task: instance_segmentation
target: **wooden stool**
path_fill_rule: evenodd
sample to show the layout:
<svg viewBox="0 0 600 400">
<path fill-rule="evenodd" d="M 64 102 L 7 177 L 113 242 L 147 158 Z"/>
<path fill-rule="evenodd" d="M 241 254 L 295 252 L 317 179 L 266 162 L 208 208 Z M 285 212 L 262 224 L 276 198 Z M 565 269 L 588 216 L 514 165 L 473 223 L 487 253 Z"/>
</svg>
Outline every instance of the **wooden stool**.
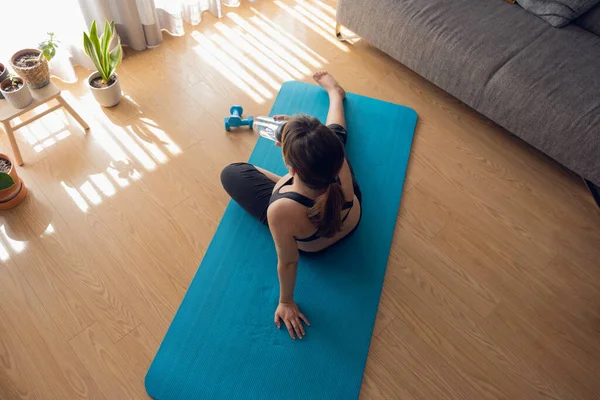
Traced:
<svg viewBox="0 0 600 400">
<path fill-rule="evenodd" d="M 8 136 L 12 148 L 13 154 L 18 165 L 23 165 L 22 157 L 17 143 L 14 136 L 15 131 L 32 122 L 63 106 L 71 116 L 87 131 L 89 126 L 62 97 L 60 89 L 51 81 L 48 85 L 40 89 L 30 89 L 33 99 L 32 103 L 27 107 L 23 109 L 17 109 L 13 107 L 4 99 L 0 99 L 0 119 Z M 35 108 L 52 100 L 56 99 L 58 103 L 50 108 L 15 126 L 11 126 L 11 120 Z"/>
</svg>

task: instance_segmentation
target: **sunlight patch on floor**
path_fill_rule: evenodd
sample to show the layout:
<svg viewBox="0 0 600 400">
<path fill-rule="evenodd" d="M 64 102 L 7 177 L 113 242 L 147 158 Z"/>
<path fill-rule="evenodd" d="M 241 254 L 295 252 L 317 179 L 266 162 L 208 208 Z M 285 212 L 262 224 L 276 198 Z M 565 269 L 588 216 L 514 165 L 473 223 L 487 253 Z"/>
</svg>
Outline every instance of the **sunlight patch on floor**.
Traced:
<svg viewBox="0 0 600 400">
<path fill-rule="evenodd" d="M 297 79 L 301 79 L 309 70 L 301 64 L 295 61 L 291 55 L 287 51 L 271 41 L 262 33 L 252 26 L 233 13 L 228 13 L 228 17 L 238 24 L 249 36 L 249 41 L 253 42 L 253 46 L 259 54 L 263 54 L 268 60 L 269 66 L 275 75 L 279 71 L 283 71 L 284 74 L 290 74 Z M 303 69 L 305 71 L 299 71 Z"/>
<path fill-rule="evenodd" d="M 135 131 L 137 127 L 131 126 L 131 125 L 127 127 L 126 126 L 125 130 L 131 133 L 126 140 L 131 143 L 135 143 L 136 147 L 132 150 L 137 154 L 141 154 L 138 149 L 144 150 L 144 154 L 149 155 L 155 165 L 148 167 L 149 163 L 143 166 L 149 170 L 154 170 L 156 167 L 156 163 L 165 164 L 169 159 L 158 147 L 156 143 L 152 142 L 148 142 L 137 135 Z M 130 148 L 131 144 L 129 144 L 127 148 Z M 142 160 L 137 156 L 138 160 Z"/>
<path fill-rule="evenodd" d="M 93 174 L 89 176 L 91 181 L 96 188 L 101 191 L 103 195 L 109 197 L 113 196 L 116 192 L 115 188 L 108 178 L 104 174 L 100 173 L 98 174 Z"/>
<path fill-rule="evenodd" d="M 91 205 L 97 205 L 101 203 L 102 203 L 102 198 L 98 192 L 89 181 L 85 181 L 80 187 L 79 190 L 86 198 Z"/>
<path fill-rule="evenodd" d="M 309 9 L 302 3 L 296 3 L 295 10 L 313 24 L 313 27 L 317 26 L 322 29 L 322 31 L 329 35 L 333 37 L 333 33 L 335 32 L 335 28 L 336 24 L 334 20 L 328 18 L 325 20 L 322 19 L 319 14 L 316 14 Z M 336 43 L 341 44 L 336 37 Z"/>
<path fill-rule="evenodd" d="M 55 111 L 34 122 L 23 127 L 18 130 L 19 134 L 24 137 L 28 144 L 32 147 L 35 152 L 39 152 L 54 145 L 58 142 L 70 136 L 70 123 L 64 115 L 59 114 Z M 36 115 L 48 108 L 46 104 L 38 107 L 32 115 Z M 22 122 L 19 118 L 14 121 L 18 123 Z"/>
<path fill-rule="evenodd" d="M 336 23 L 335 17 L 328 15 L 323 11 L 314 6 L 306 0 L 297 0 L 296 3 L 299 6 L 303 8 L 314 17 L 319 19 L 324 25 L 333 31 L 335 29 Z"/>
<path fill-rule="evenodd" d="M 127 187 L 130 183 L 129 178 L 133 181 L 139 180 L 142 176 L 140 172 L 134 167 L 130 160 L 116 160 L 111 162 L 107 168 L 106 171 L 108 175 L 118 186 L 123 187 Z"/>
<path fill-rule="evenodd" d="M 113 127 L 106 130 L 110 136 L 114 139 L 113 143 L 119 145 L 123 151 L 124 150 L 131 154 L 147 171 L 152 171 L 156 169 L 156 162 L 149 155 L 131 136 L 128 132 L 131 132 L 131 128 L 128 129 L 120 127 Z"/>
<path fill-rule="evenodd" d="M 220 31 L 223 37 L 215 36 L 212 37 L 213 41 L 228 53 L 230 54 L 234 54 L 238 53 L 238 60 L 250 71 L 268 85 L 275 91 L 279 90 L 280 84 L 273 79 L 266 71 L 250 59 L 253 58 L 253 52 L 249 51 L 249 45 L 241 35 L 230 30 L 228 31 L 222 22 L 215 23 L 215 28 Z M 231 45 L 235 42 L 236 46 Z M 259 51 L 256 48 L 254 52 Z"/>
<path fill-rule="evenodd" d="M 114 160 L 127 160 L 128 158 L 126 154 L 119 144 L 114 140 L 105 127 L 100 124 L 97 125 L 99 126 L 95 126 L 93 134 L 94 136 L 94 141 L 98 143 L 107 154 Z"/>
<path fill-rule="evenodd" d="M 106 130 L 100 130 L 96 127 L 94 130 L 94 139 L 112 159 L 111 163 L 106 167 L 106 172 L 110 178 L 114 181 L 117 186 L 121 187 L 125 187 L 129 186 L 129 179 L 136 180 L 142 176 L 133 166 L 126 153 L 121 147 L 109 134 Z"/>
<path fill-rule="evenodd" d="M 91 143 L 105 152 L 109 157 L 108 164 L 103 167 L 99 166 L 103 171 L 96 173 L 90 174 L 83 184 L 77 186 L 61 181 L 61 186 L 81 211 L 86 212 L 93 206 L 101 204 L 104 198 L 112 197 L 117 193 L 119 188 L 125 188 L 133 182 L 142 179 L 142 173 L 135 166 L 140 165 L 143 171 L 153 172 L 159 165 L 168 163 L 172 157 L 182 154 L 182 149 L 154 120 L 145 117 L 139 118 L 133 118 L 122 126 L 119 122 L 111 121 L 109 117 L 103 113 L 89 119 L 94 129 L 90 133 Z"/>
<path fill-rule="evenodd" d="M 6 232 L 6 229 L 4 225 L 0 228 L 0 232 L 2 236 L 2 240 L 4 243 L 9 245 L 11 249 L 17 253 L 21 253 L 26 247 L 27 242 L 23 241 L 17 241 L 10 238 Z"/>
<path fill-rule="evenodd" d="M 313 16 L 302 9 L 298 6 L 292 8 L 278 0 L 273 3 L 292 16 L 297 20 L 335 46 L 339 49 L 345 52 L 349 52 L 349 48 L 338 41 L 334 34 L 333 30 L 328 31 L 327 28 L 315 21 Z"/>
<path fill-rule="evenodd" d="M 171 139 L 165 131 L 161 129 L 155 122 L 150 119 L 146 118 L 140 118 L 139 120 L 160 144 L 172 155 L 178 155 L 182 153 L 182 149 Z"/>
<path fill-rule="evenodd" d="M 65 131 L 56 134 L 55 137 L 58 141 L 62 140 L 66 138 L 71 135 L 71 131 L 69 130 L 63 130 Z"/>
<path fill-rule="evenodd" d="M 228 53 L 219 49 L 222 47 L 217 43 L 219 39 L 217 35 L 212 35 L 209 37 L 196 31 L 195 34 L 199 35 L 199 41 L 204 48 L 204 51 L 210 52 L 224 65 L 234 74 L 228 78 L 231 79 L 242 79 L 256 91 L 265 99 L 270 99 L 273 97 L 273 93 L 269 90 L 248 72 L 250 63 L 242 57 L 237 49 L 230 47 L 231 51 Z M 234 53 L 235 57 L 229 55 Z"/>
<path fill-rule="evenodd" d="M 225 37 L 229 41 L 237 43 L 237 45 L 247 49 L 246 51 L 246 55 L 251 57 L 259 63 L 261 67 L 269 70 L 278 78 L 283 81 L 292 80 L 293 78 L 285 69 L 280 67 L 278 62 L 276 53 L 260 47 L 254 44 L 254 40 L 248 33 L 244 33 L 239 27 L 234 31 L 226 25 L 220 22 L 216 27 Z M 280 88 L 274 80 L 270 79 L 270 85 L 277 90 Z M 261 73 L 261 78 L 264 76 L 268 77 L 268 75 Z M 272 86 L 274 82 L 276 86 Z M 295 71 L 298 75 L 300 74 L 296 71 Z"/>
<path fill-rule="evenodd" d="M 8 261 L 10 258 L 10 256 L 8 252 L 1 242 L 0 245 L 0 261 Z"/>
<path fill-rule="evenodd" d="M 265 15 L 254 8 L 251 7 L 251 11 L 253 11 L 256 18 L 249 18 L 255 24 L 260 24 L 260 26 L 266 33 L 270 35 L 284 46 L 292 48 L 294 52 L 296 52 L 306 59 L 312 66 L 319 67 L 318 63 L 328 63 L 327 59 L 320 55 L 304 43 L 283 29 L 272 21 Z"/>
<path fill-rule="evenodd" d="M 89 208 L 88 204 L 84 198 L 78 190 L 70 186 L 63 181 L 59 182 L 63 188 L 66 192 L 72 199 L 79 209 L 83 212 L 87 212 Z"/>
<path fill-rule="evenodd" d="M 280 60 L 279 64 L 286 70 L 288 70 L 297 77 L 306 76 L 312 72 L 304 63 L 300 58 L 306 58 L 307 63 L 312 63 L 316 61 L 306 54 L 302 54 L 301 50 L 295 49 L 291 46 L 286 47 L 277 41 L 273 40 L 273 36 L 263 30 L 261 24 L 252 16 L 248 21 L 234 13 L 228 13 L 228 17 L 260 43 L 260 48 L 265 54 L 270 53 L 271 57 L 276 60 Z M 254 25 L 247 21 L 256 22 Z"/>
<path fill-rule="evenodd" d="M 198 43 L 194 48 L 196 49 L 198 56 L 204 60 L 228 80 L 253 99 L 257 103 L 261 104 L 266 101 L 257 91 L 245 78 L 250 78 L 250 81 L 256 81 L 251 77 L 234 61 L 226 57 L 224 62 L 222 56 L 208 37 L 198 31 L 194 31 L 190 34 Z M 269 95 L 271 94 L 260 84 L 260 88 Z M 244 77 L 238 76 L 240 72 Z"/>
<path fill-rule="evenodd" d="M 55 229 L 54 227 L 50 222 L 46 228 L 44 232 L 39 236 L 42 238 L 51 235 L 55 233 Z"/>
<path fill-rule="evenodd" d="M 46 138 L 41 144 L 43 148 L 47 148 L 55 144 L 56 142 L 57 141 L 53 138 Z"/>
<path fill-rule="evenodd" d="M 317 1 L 312 4 L 315 4 L 326 12 L 330 14 L 334 19 L 336 15 L 336 10 L 328 4 L 325 3 L 320 1 Z"/>
</svg>

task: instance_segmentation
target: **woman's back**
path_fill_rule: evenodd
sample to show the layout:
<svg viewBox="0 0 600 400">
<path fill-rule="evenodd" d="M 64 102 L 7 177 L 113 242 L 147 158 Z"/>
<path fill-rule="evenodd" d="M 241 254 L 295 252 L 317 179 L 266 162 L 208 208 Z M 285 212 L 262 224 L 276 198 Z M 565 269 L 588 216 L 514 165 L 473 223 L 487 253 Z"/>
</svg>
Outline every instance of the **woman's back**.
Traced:
<svg viewBox="0 0 600 400">
<path fill-rule="evenodd" d="M 361 213 L 360 199 L 354 193 L 353 179 L 347 162 L 345 162 L 340 173 L 339 180 L 344 196 L 344 205 L 340 213 L 343 223 L 340 230 L 333 237 L 326 237 L 318 235 L 316 226 L 308 216 L 308 209 L 314 205 L 315 193 L 294 183 L 293 176 L 287 174 L 278 181 L 273 190 L 270 207 L 281 207 L 281 212 L 277 213 L 278 217 L 283 218 L 294 226 L 294 234 L 299 249 L 308 252 L 320 251 L 330 246 L 353 231 L 360 221 Z"/>
</svg>

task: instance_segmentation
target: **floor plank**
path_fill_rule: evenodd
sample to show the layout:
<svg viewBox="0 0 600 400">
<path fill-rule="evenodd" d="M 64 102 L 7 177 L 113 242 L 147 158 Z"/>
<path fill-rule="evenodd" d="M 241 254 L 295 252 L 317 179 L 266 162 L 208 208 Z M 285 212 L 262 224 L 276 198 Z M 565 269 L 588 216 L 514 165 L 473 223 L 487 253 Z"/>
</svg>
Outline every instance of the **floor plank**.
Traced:
<svg viewBox="0 0 600 400">
<path fill-rule="evenodd" d="M 117 348 L 125 360 L 129 367 L 137 376 L 137 382 L 142 386 L 147 371 L 159 347 L 159 343 L 152 335 L 145 325 L 141 324 L 116 343 Z"/>
<path fill-rule="evenodd" d="M 65 339 L 41 302 L 15 264 L 10 262 L 0 266 L 0 303 L 7 322 L 11 325 L 46 380 L 51 385 L 48 397 L 80 399 L 101 399 L 105 398 L 99 390 L 96 381 L 86 370 L 69 347 Z M 36 391 L 44 387 L 43 380 L 36 384 Z"/>
<path fill-rule="evenodd" d="M 144 390 L 139 384 L 139 378 L 132 370 L 128 368 L 122 355 L 106 333 L 102 329 L 99 324 L 94 323 L 70 340 L 69 343 L 85 367 L 95 379 L 98 385 L 106 397 L 112 399 L 126 399 L 141 398 L 145 396 Z"/>
</svg>

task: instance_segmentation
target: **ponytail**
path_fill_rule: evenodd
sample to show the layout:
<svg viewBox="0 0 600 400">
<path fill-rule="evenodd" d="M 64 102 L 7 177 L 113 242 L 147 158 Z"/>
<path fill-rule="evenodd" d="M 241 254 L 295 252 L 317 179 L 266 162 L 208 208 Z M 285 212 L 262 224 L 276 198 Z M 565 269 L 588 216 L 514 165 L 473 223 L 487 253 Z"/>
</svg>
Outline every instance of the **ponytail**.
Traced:
<svg viewBox="0 0 600 400">
<path fill-rule="evenodd" d="M 309 209 L 308 216 L 317 228 L 317 235 L 329 238 L 334 236 L 341 228 L 343 222 L 341 216 L 344 200 L 342 189 L 339 183 L 335 182 L 328 185 L 327 190 L 315 200 L 314 206 Z"/>
<path fill-rule="evenodd" d="M 344 200 L 342 189 L 337 180 L 345 159 L 345 152 L 344 145 L 334 133 L 317 119 L 309 116 L 298 116 L 288 122 L 282 134 L 282 150 L 285 163 L 296 171 L 297 175 L 306 186 L 314 190 L 325 191 L 314 202 L 313 206 L 308 209 L 307 215 L 316 227 L 318 236 L 331 238 L 340 230 L 343 223 L 341 216 Z"/>
</svg>

